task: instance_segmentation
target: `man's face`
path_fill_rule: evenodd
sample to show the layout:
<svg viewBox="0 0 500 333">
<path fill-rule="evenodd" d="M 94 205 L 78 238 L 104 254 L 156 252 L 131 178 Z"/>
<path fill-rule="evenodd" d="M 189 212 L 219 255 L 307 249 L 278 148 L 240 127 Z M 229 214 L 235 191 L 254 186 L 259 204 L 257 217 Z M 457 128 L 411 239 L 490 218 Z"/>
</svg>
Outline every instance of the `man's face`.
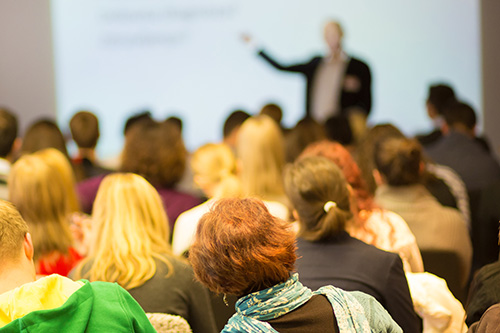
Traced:
<svg viewBox="0 0 500 333">
<path fill-rule="evenodd" d="M 337 52 L 340 48 L 342 37 L 341 38 L 341 33 L 337 24 L 330 22 L 332 23 L 328 23 L 325 27 L 324 33 L 325 41 L 327 44 L 332 54 Z"/>
</svg>

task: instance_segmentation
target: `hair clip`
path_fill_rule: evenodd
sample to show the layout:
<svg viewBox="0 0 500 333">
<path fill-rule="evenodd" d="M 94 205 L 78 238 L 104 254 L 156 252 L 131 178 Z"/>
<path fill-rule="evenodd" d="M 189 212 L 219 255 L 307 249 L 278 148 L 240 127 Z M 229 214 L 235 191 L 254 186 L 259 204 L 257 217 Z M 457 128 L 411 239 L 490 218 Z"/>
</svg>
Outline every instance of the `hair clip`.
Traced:
<svg viewBox="0 0 500 333">
<path fill-rule="evenodd" d="M 323 208 L 326 213 L 328 213 L 330 209 L 337 206 L 337 204 L 336 203 L 332 201 L 329 201 L 325 203 Z"/>
</svg>

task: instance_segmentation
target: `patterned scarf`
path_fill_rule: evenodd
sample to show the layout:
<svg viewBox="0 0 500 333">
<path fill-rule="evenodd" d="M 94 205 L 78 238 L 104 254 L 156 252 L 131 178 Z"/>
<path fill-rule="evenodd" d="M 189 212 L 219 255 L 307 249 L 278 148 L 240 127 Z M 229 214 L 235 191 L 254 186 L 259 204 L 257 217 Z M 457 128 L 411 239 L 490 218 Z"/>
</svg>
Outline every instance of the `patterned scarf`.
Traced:
<svg viewBox="0 0 500 333">
<path fill-rule="evenodd" d="M 239 299 L 236 304 L 236 312 L 229 320 L 222 332 L 276 332 L 269 323 L 265 322 L 282 316 L 294 310 L 304 304 L 314 295 L 322 294 L 326 296 L 332 305 L 339 328 L 341 332 L 370 332 L 370 326 L 364 314 L 364 310 L 362 306 L 354 297 L 340 289 L 330 286 L 323 287 L 315 292 L 304 286 L 298 280 L 298 274 L 295 274 L 285 282 L 276 286 L 247 295 Z"/>
</svg>

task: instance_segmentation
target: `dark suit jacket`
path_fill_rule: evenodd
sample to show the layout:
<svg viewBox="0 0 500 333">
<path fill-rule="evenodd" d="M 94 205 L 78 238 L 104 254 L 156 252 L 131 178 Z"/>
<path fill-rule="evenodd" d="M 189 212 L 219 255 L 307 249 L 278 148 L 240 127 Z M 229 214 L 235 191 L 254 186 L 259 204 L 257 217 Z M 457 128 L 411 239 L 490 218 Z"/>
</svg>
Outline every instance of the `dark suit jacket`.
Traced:
<svg viewBox="0 0 500 333">
<path fill-rule="evenodd" d="M 353 76 L 359 79 L 361 84 L 360 90 L 356 92 L 352 92 L 346 91 L 343 86 L 340 97 L 341 114 L 345 114 L 348 109 L 352 107 L 358 107 L 365 111 L 367 115 L 370 113 L 372 103 L 371 90 L 371 75 L 370 70 L 367 64 L 360 60 L 355 58 L 349 58 L 344 77 Z M 317 70 L 323 58 L 318 56 L 313 58 L 308 62 L 304 63 L 285 66 L 277 62 L 265 52 L 261 50 L 258 54 L 274 67 L 280 70 L 284 71 L 300 73 L 304 74 L 306 78 L 306 115 L 310 115 L 311 109 L 311 101 L 313 81 Z"/>
<path fill-rule="evenodd" d="M 396 254 L 383 251 L 351 237 L 347 233 L 343 233 L 339 238 L 318 242 L 311 242 L 298 238 L 298 259 L 296 265 L 300 280 L 304 285 L 314 290 L 325 285 L 332 285 L 348 291 L 362 291 L 376 298 L 403 330 L 405 332 L 419 332 L 421 323 L 414 310 L 410 293 L 400 257 Z"/>
</svg>

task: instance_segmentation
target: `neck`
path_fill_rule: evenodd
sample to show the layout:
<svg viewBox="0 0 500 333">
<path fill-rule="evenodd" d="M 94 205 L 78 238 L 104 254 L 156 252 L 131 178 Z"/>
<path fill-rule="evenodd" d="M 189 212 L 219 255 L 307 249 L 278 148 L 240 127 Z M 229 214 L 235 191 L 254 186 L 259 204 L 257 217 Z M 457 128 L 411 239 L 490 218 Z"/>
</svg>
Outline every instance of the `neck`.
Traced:
<svg viewBox="0 0 500 333">
<path fill-rule="evenodd" d="M 8 267 L 2 267 L 2 272 L 0 272 L 0 294 L 7 292 L 23 285 L 27 283 L 33 282 L 37 279 L 33 268 L 32 271 L 20 265 L 18 266 Z"/>
<path fill-rule="evenodd" d="M 460 133 L 467 136 L 467 137 L 471 138 L 471 139 L 475 137 L 474 131 L 470 129 L 464 125 L 460 124 L 455 124 L 452 128 L 453 131 Z"/>
<path fill-rule="evenodd" d="M 79 148 L 78 151 L 79 157 L 89 159 L 87 160 L 94 161 L 95 159 L 95 149 L 89 148 Z"/>
</svg>

